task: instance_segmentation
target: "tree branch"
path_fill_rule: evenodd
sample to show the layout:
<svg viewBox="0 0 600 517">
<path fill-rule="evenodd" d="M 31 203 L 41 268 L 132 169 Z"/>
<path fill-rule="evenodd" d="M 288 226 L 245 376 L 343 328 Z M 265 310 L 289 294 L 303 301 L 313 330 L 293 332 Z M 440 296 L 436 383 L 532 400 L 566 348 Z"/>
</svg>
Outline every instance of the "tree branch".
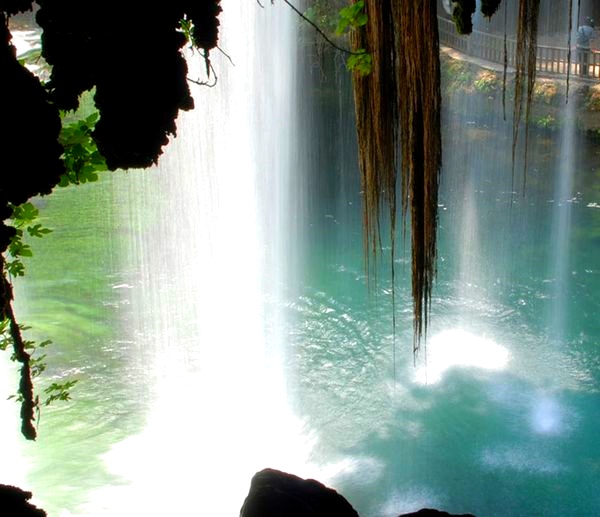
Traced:
<svg viewBox="0 0 600 517">
<path fill-rule="evenodd" d="M 286 4 L 301 18 L 315 29 L 327 43 L 337 50 L 349 55 L 361 55 L 361 52 L 354 52 L 343 48 L 334 43 L 325 33 L 325 32 L 312 21 L 308 18 L 300 11 L 288 0 L 282 0 Z M 257 1 L 262 8 L 262 5 L 258 0 Z"/>
<path fill-rule="evenodd" d="M 30 356 L 25 349 L 25 344 L 22 337 L 20 328 L 17 322 L 12 306 L 13 293 L 11 285 L 4 273 L 4 257 L 0 254 L 0 271 L 2 271 L 2 275 L 0 279 L 0 316 L 9 321 L 9 330 L 13 345 L 13 349 L 15 358 L 21 365 L 19 387 L 19 393 L 21 400 L 21 409 L 20 413 L 21 421 L 21 431 L 25 438 L 29 440 L 35 440 L 37 432 L 33 423 L 35 419 L 34 415 L 34 411 L 37 406 L 34 398 L 33 387 L 33 383 L 31 377 Z"/>
</svg>

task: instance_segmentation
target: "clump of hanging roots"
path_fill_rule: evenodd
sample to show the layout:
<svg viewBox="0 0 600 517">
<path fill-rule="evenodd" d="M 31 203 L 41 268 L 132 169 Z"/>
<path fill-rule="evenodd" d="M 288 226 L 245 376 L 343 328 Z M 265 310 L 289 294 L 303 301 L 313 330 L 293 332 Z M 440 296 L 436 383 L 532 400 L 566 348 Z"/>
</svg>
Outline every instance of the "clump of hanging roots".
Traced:
<svg viewBox="0 0 600 517">
<path fill-rule="evenodd" d="M 495 14 L 501 4 L 501 0 L 481 0 L 481 5 L 480 10 L 484 17 L 491 18 Z"/>
<path fill-rule="evenodd" d="M 418 353 L 422 337 L 426 334 L 433 281 L 436 275 L 437 209 L 439 178 L 441 166 L 441 139 L 440 116 L 441 108 L 439 46 L 436 3 L 423 0 L 366 0 L 368 23 L 352 35 L 353 49 L 366 49 L 372 56 L 372 71 L 366 76 L 355 73 L 353 78 L 362 188 L 364 193 L 363 216 L 366 268 L 370 271 L 381 247 L 380 218 L 385 209 L 389 212 L 392 249 L 391 254 L 392 284 L 394 284 L 394 256 L 397 206 L 396 197 L 397 172 L 400 172 L 402 214 L 405 222 L 410 212 L 414 341 L 413 352 Z M 513 116 L 513 165 L 521 121 L 528 123 L 535 81 L 537 33 L 540 0 L 519 0 L 516 58 L 515 105 Z M 475 1 L 463 0 L 456 3 L 454 18 L 460 17 L 459 31 L 471 32 Z M 489 17 L 498 11 L 501 0 L 489 0 L 482 3 L 482 13 Z M 525 165 L 527 161 L 528 130 L 525 134 Z"/>
<path fill-rule="evenodd" d="M 476 9 L 476 4 L 475 0 L 460 0 L 453 2 L 454 8 L 453 6 L 452 16 L 459 34 L 469 34 L 473 31 L 472 16 Z"/>
<path fill-rule="evenodd" d="M 525 133 L 524 156 L 523 188 L 525 188 L 526 180 L 530 113 L 535 84 L 536 74 L 537 31 L 540 5 L 540 0 L 520 0 L 517 23 L 517 34 L 515 64 L 515 91 L 513 121 L 512 158 L 513 168 L 512 167 L 513 184 L 515 166 L 516 150 L 519 138 L 519 131 L 524 109 Z M 525 94 L 525 103 L 523 97 Z"/>
<path fill-rule="evenodd" d="M 365 248 L 367 269 L 371 258 L 376 258 L 380 245 L 380 214 L 384 205 L 388 207 L 390 222 L 392 282 L 394 284 L 394 259 L 397 203 L 396 198 L 397 171 L 400 171 L 402 213 L 405 221 L 410 209 L 412 256 L 412 286 L 414 317 L 414 353 L 418 351 L 421 338 L 427 327 L 427 317 L 436 261 L 437 198 L 441 160 L 439 44 L 435 3 L 424 0 L 414 1 L 366 1 L 367 25 L 353 36 L 354 49 L 365 48 L 372 54 L 372 72 L 366 76 L 354 75 L 354 91 L 362 187 L 364 193 L 363 214 Z"/>
</svg>

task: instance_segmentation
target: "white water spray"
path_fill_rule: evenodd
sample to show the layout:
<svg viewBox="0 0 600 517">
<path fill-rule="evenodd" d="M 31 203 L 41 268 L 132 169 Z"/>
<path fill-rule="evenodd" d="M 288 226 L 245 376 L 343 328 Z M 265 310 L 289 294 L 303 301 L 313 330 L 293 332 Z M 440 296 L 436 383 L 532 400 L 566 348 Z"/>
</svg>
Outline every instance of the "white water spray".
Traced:
<svg viewBox="0 0 600 517">
<path fill-rule="evenodd" d="M 216 87 L 194 90 L 196 109 L 178 118 L 178 137 L 161 160 L 159 169 L 136 174 L 123 216 L 135 220 L 136 235 L 131 244 L 129 268 L 137 269 L 129 284 L 134 323 L 123 330 L 137 345 L 138 355 L 132 368 L 145 369 L 139 403 L 148 405 L 148 419 L 143 431 L 115 446 L 105 458 L 110 471 L 126 479 L 123 488 L 108 487 L 99 491 L 85 510 L 85 515 L 116 515 L 120 514 L 169 515 L 192 512 L 202 515 L 235 515 L 240 510 L 253 473 L 268 466 L 304 475 L 308 444 L 301 434 L 301 424 L 289 411 L 283 378 L 280 287 L 291 273 L 286 267 L 285 247 L 287 179 L 292 173 L 291 143 L 294 139 L 294 22 L 291 12 L 281 5 L 260 7 L 254 2 L 223 2 L 220 46 L 233 62 L 215 50 L 211 57 L 218 79 Z M 189 75 L 202 74 L 203 61 L 197 54 L 189 60 L 198 62 Z"/>
<path fill-rule="evenodd" d="M 554 206 L 552 224 L 552 261 L 550 265 L 550 275 L 554 282 L 553 296 L 554 298 L 548 318 L 551 336 L 558 341 L 564 340 L 565 328 L 567 321 L 565 312 L 568 305 L 568 288 L 570 281 L 570 254 L 571 216 L 574 199 L 573 194 L 573 185 L 575 170 L 575 162 L 576 102 L 572 97 L 565 107 L 564 125 L 561 140 L 559 169 L 555 189 Z"/>
</svg>

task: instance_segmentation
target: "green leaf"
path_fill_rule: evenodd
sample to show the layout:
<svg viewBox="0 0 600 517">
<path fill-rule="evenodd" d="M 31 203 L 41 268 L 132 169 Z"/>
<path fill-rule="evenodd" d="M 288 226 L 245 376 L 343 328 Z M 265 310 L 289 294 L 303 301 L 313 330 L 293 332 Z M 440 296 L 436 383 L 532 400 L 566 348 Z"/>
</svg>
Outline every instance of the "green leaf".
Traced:
<svg viewBox="0 0 600 517">
<path fill-rule="evenodd" d="M 4 351 L 11 346 L 12 346 L 12 338 L 6 333 L 8 332 L 6 328 L 2 331 L 2 335 L 0 338 L 0 350 Z"/>
<path fill-rule="evenodd" d="M 49 395 L 45 400 L 43 404 L 47 406 L 53 402 L 59 400 L 63 401 L 67 401 L 71 399 L 70 392 L 71 388 L 79 381 L 76 380 L 71 380 L 61 383 L 53 383 L 48 387 L 43 392 Z"/>
<path fill-rule="evenodd" d="M 192 43 L 193 40 L 192 35 L 193 26 L 192 21 L 186 18 L 180 20 L 180 29 L 187 41 L 187 42 Z"/>
<path fill-rule="evenodd" d="M 51 385 L 44 389 L 44 393 L 51 394 L 49 393 L 64 391 L 70 389 L 77 384 L 78 380 L 73 379 L 60 383 L 55 382 L 51 384 Z"/>
<path fill-rule="evenodd" d="M 5 263 L 5 267 L 8 272 L 10 276 L 15 277 L 24 276 L 25 268 L 22 262 L 18 260 L 13 261 Z"/>
<path fill-rule="evenodd" d="M 16 227 L 21 227 L 32 222 L 39 216 L 39 211 L 31 202 L 27 202 L 20 205 L 13 207 L 13 212 L 11 217 L 14 221 Z"/>
<path fill-rule="evenodd" d="M 46 369 L 46 364 L 44 361 L 47 355 L 43 355 L 36 358 L 32 358 L 30 361 L 31 376 L 34 378 L 39 377 Z"/>
<path fill-rule="evenodd" d="M 24 257 L 29 257 L 33 256 L 30 246 L 21 242 L 13 244 L 9 246 L 9 252 L 15 257 L 19 256 Z"/>
<path fill-rule="evenodd" d="M 346 65 L 347 69 L 355 72 L 362 76 L 365 76 L 371 73 L 372 67 L 372 55 L 364 50 L 366 49 L 359 49 L 356 53 L 349 56 L 347 60 Z"/>
<path fill-rule="evenodd" d="M 96 123 L 99 119 L 99 112 L 95 112 L 86 117 L 85 122 L 87 126 L 91 129 L 93 129 Z"/>
<path fill-rule="evenodd" d="M 368 17 L 365 11 L 365 5 L 364 0 L 358 0 L 357 2 L 341 9 L 339 12 L 339 17 L 336 32 L 339 35 L 343 34 L 347 29 L 360 27 L 366 25 Z"/>
<path fill-rule="evenodd" d="M 13 239 L 10 243 L 8 248 L 8 252 L 9 252 L 11 256 L 15 257 L 25 257 L 23 256 L 31 257 L 33 254 L 29 245 L 25 244 L 19 239 Z"/>
<path fill-rule="evenodd" d="M 33 226 L 27 227 L 27 231 L 31 237 L 38 237 L 40 238 L 47 234 L 52 233 L 52 230 L 48 228 L 43 227 L 40 223 L 37 224 Z"/>
<path fill-rule="evenodd" d="M 97 149 L 97 145 L 92 136 L 93 129 L 99 118 L 98 112 L 94 112 L 82 120 L 77 120 L 64 125 L 59 139 L 64 148 L 63 159 L 65 165 L 66 173 L 60 177 L 59 186 L 65 187 L 70 184 L 77 184 L 98 181 L 98 172 L 107 170 L 105 160 Z"/>
</svg>

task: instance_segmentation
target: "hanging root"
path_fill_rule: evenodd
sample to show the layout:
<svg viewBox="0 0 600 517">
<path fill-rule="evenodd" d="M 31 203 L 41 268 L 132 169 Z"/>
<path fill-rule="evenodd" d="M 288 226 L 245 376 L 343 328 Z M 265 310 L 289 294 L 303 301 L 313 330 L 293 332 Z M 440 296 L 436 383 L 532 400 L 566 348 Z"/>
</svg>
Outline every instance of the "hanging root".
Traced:
<svg viewBox="0 0 600 517">
<path fill-rule="evenodd" d="M 441 164 L 441 144 L 440 115 L 441 109 L 439 43 L 436 4 L 425 0 L 419 1 L 417 8 L 412 1 L 404 0 L 399 3 L 400 9 L 398 38 L 401 55 L 396 82 L 399 98 L 403 99 L 400 112 L 402 159 L 402 207 L 405 215 L 410 203 L 412 254 L 412 287 L 414 318 L 414 353 L 418 352 L 422 335 L 426 335 L 432 287 L 436 271 L 437 214 L 439 179 Z"/>
<path fill-rule="evenodd" d="M 515 96 L 514 101 L 512 155 L 512 182 L 514 186 L 514 178 L 516 151 L 519 134 L 519 126 L 523 118 L 523 95 L 525 92 L 525 143 L 523 177 L 523 189 L 525 188 L 527 171 L 527 156 L 529 132 L 529 121 L 536 76 L 537 29 L 539 14 L 540 0 L 520 0 L 519 5 L 516 51 Z"/>
<path fill-rule="evenodd" d="M 363 193 L 363 215 L 365 262 L 368 272 L 370 261 L 376 258 L 380 245 L 379 225 L 382 208 L 387 207 L 389 211 L 392 251 L 392 279 L 394 279 L 394 257 L 396 222 L 396 190 L 398 165 L 401 173 L 402 211 L 405 222 L 410 208 L 412 255 L 412 282 L 414 325 L 414 353 L 418 353 L 421 337 L 426 333 L 430 296 L 436 269 L 436 247 L 437 201 L 441 155 L 440 111 L 441 107 L 439 49 L 436 3 L 425 0 L 372 0 L 366 2 L 368 24 L 352 35 L 354 49 L 364 48 L 373 55 L 372 70 L 366 77 L 355 73 L 353 77 L 360 167 Z"/>
</svg>

